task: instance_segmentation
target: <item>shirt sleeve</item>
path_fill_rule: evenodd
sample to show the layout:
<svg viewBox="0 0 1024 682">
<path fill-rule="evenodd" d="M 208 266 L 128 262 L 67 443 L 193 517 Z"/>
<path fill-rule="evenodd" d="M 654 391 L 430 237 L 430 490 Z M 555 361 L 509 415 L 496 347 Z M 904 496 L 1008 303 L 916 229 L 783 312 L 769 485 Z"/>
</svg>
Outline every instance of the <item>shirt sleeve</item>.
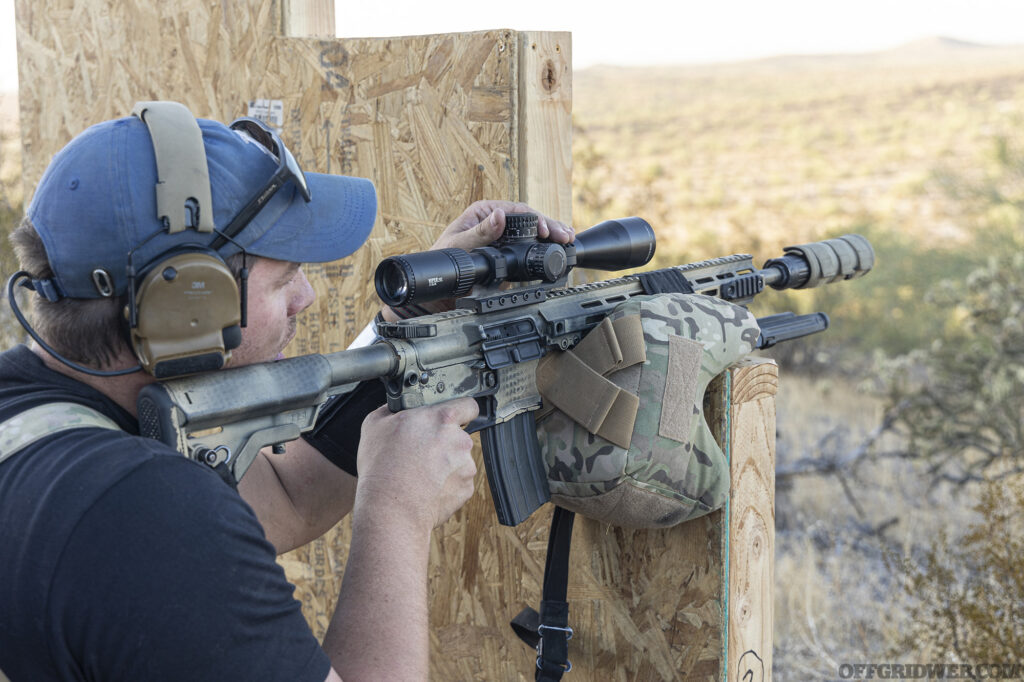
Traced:
<svg viewBox="0 0 1024 682">
<path fill-rule="evenodd" d="M 237 494 L 214 473 L 186 459 L 157 455 L 117 482 L 84 514 L 64 550 L 54 578 L 47 607 L 53 634 L 52 647 L 68 647 L 66 659 L 80 662 L 76 678 L 112 680 L 286 680 L 323 682 L 331 664 L 305 621 L 298 602 L 253 511 Z"/>
</svg>

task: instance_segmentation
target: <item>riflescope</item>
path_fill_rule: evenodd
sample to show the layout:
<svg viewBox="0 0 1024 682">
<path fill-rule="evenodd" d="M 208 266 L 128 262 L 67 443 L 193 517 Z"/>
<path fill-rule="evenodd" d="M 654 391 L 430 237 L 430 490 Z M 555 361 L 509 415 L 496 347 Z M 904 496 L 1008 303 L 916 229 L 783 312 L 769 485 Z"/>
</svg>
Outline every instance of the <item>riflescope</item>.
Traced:
<svg viewBox="0 0 1024 682">
<path fill-rule="evenodd" d="M 633 217 L 605 221 L 577 234 L 574 242 L 567 245 L 537 240 L 537 215 L 511 213 L 506 215 L 506 227 L 501 238 L 489 246 L 467 251 L 453 248 L 421 252 L 387 258 L 378 265 L 375 274 L 376 291 L 383 302 L 394 307 L 464 296 L 476 285 L 496 286 L 504 282 L 560 282 L 575 266 L 612 271 L 642 266 L 650 261 L 655 251 L 655 235 L 650 225 L 641 218 Z"/>
</svg>

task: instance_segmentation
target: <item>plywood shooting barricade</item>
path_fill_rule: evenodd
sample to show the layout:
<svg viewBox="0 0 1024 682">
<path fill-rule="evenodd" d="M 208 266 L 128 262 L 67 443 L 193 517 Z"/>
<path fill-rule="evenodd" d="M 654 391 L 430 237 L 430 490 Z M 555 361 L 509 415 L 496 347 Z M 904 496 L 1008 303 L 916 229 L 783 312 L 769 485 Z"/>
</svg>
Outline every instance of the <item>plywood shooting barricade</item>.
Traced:
<svg viewBox="0 0 1024 682">
<path fill-rule="evenodd" d="M 53 153 L 89 124 L 128 114 L 136 100 L 170 99 L 183 102 L 198 116 L 227 120 L 250 113 L 273 121 L 304 169 L 370 177 L 379 189 L 379 217 L 367 245 L 345 261 L 306 268 L 318 300 L 302 317 L 291 354 L 341 351 L 372 317 L 379 305 L 371 287 L 372 273 L 381 257 L 425 249 L 461 209 L 480 198 L 523 200 L 557 219 L 571 220 L 571 47 L 570 34 L 505 30 L 397 38 L 335 39 L 333 3 L 327 0 L 150 3 L 138 0 L 16 0 L 25 188 L 28 198 Z M 571 680 L 758 680 L 770 678 L 774 532 L 774 396 L 777 378 L 774 362 L 748 361 L 727 371 L 708 392 L 709 414 L 731 460 L 733 489 L 730 508 L 665 531 L 631 531 L 577 519 L 568 592 L 574 637 L 570 644 Z M 507 622 L 522 607 L 539 603 L 551 510 L 543 508 L 516 529 L 497 525 L 481 465 L 477 495 L 434 535 L 430 565 L 432 677 L 438 680 L 533 680 L 533 655 L 512 633 Z M 319 540 L 280 558 L 315 635 L 323 637 L 340 587 L 350 531 L 345 521 Z"/>
</svg>

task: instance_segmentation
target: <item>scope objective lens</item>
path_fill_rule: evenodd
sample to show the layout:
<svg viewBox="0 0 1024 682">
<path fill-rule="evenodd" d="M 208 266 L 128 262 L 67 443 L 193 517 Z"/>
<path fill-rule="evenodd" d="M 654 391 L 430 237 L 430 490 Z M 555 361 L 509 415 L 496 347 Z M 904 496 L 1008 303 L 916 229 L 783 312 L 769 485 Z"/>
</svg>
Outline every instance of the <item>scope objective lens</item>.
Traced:
<svg viewBox="0 0 1024 682">
<path fill-rule="evenodd" d="M 400 262 L 396 259 L 387 259 L 380 264 L 375 278 L 380 298 L 391 305 L 403 305 L 398 301 L 405 301 L 409 291 L 408 279 Z"/>
</svg>

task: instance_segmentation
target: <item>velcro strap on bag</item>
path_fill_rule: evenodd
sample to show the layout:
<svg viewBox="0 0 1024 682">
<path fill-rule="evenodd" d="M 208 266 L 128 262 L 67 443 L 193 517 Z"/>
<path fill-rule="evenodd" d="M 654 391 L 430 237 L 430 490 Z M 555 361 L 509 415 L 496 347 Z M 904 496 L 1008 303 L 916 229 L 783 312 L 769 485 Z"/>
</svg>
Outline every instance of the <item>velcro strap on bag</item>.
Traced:
<svg viewBox="0 0 1024 682">
<path fill-rule="evenodd" d="M 631 315 L 612 321 L 606 318 L 571 351 L 599 374 L 604 375 L 628 367 L 646 360 L 646 349 L 640 315 Z"/>
<path fill-rule="evenodd" d="M 537 372 L 537 386 L 545 402 L 540 418 L 557 408 L 589 431 L 623 448 L 629 448 L 639 404 L 639 398 L 606 379 L 604 375 L 646 361 L 646 352 L 640 315 L 629 315 L 613 322 L 606 318 L 595 328 L 571 351 L 549 354 L 540 361 Z"/>
<path fill-rule="evenodd" d="M 0 423 L 0 463 L 6 459 L 46 436 L 66 430 L 92 427 L 116 430 L 121 429 L 114 421 L 94 410 L 81 404 L 64 402 L 42 404 L 24 411 Z"/>
</svg>

